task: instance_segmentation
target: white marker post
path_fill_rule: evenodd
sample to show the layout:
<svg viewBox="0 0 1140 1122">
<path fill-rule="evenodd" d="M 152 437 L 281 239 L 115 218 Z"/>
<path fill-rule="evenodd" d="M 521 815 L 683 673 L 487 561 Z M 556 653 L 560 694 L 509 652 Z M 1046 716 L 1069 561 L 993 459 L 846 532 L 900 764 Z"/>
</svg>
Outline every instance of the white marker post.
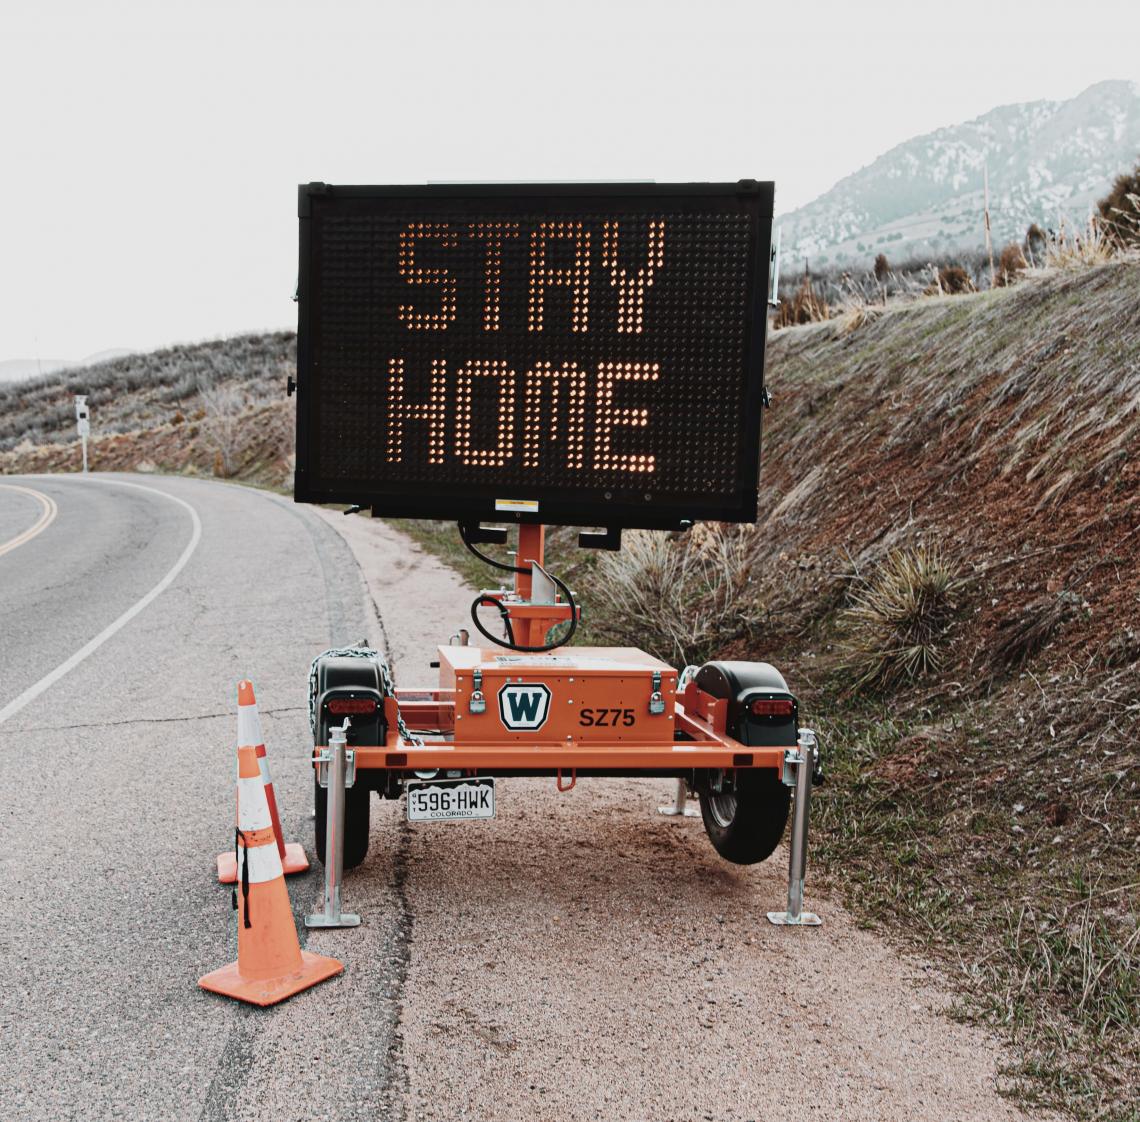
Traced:
<svg viewBox="0 0 1140 1122">
<path fill-rule="evenodd" d="M 90 429 L 89 412 L 87 404 L 87 396 L 76 394 L 75 399 L 75 405 L 78 431 L 82 444 L 82 470 L 85 475 L 88 471 L 87 441 Z"/>
</svg>

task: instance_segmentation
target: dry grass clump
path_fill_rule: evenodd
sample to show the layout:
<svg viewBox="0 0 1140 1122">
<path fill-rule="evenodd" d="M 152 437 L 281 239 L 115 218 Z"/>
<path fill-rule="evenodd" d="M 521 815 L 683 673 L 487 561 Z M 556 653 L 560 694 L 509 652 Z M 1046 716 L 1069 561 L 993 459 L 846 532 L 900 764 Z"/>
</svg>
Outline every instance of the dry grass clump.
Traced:
<svg viewBox="0 0 1140 1122">
<path fill-rule="evenodd" d="M 1063 591 L 1057 594 L 1045 596 L 1029 602 L 1020 613 L 1002 623 L 990 652 L 990 659 L 995 666 L 1006 669 L 1019 667 L 1045 647 L 1059 629 L 1080 607 L 1080 597 L 1071 592 Z"/>
<path fill-rule="evenodd" d="M 885 285 L 879 283 L 873 288 L 848 274 L 844 274 L 841 279 L 844 287 L 843 299 L 838 314 L 837 337 L 842 338 L 880 317 L 885 309 L 886 303 Z"/>
<path fill-rule="evenodd" d="M 1112 669 L 1129 666 L 1135 663 L 1140 664 L 1140 632 L 1126 626 L 1115 631 L 1102 647 L 1099 653 L 1099 662 L 1104 669 Z"/>
<path fill-rule="evenodd" d="M 593 583 L 591 619 L 595 632 L 608 642 L 640 647 L 675 666 L 704 662 L 735 642 L 754 635 L 765 613 L 751 574 L 755 537 L 752 528 L 715 524 L 703 527 L 700 534 L 689 534 L 675 539 L 659 533 L 635 530 L 624 535 L 622 551 L 600 555 Z"/>
<path fill-rule="evenodd" d="M 837 337 L 844 337 L 856 331 L 879 318 L 885 310 L 882 305 L 871 304 L 861 299 L 853 299 L 847 303 L 840 315 L 836 330 Z"/>
<path fill-rule="evenodd" d="M 1110 262 L 1117 249 L 1117 243 L 1112 233 L 1112 227 L 1097 215 L 1091 215 L 1083 228 L 1073 227 L 1062 218 L 1056 231 L 1050 231 L 1045 248 L 1045 265 L 1059 269 L 1078 269 Z"/>
<path fill-rule="evenodd" d="M 856 578 L 860 583 L 840 617 L 847 630 L 847 648 L 850 667 L 855 672 L 857 687 L 884 690 L 936 671 L 943 665 L 947 633 L 958 609 L 963 582 L 938 548 L 921 545 L 891 552 L 869 577 Z"/>
<path fill-rule="evenodd" d="M 772 326 L 778 329 L 785 327 L 825 321 L 830 317 L 830 308 L 826 301 L 814 291 L 810 275 L 805 273 L 800 286 L 790 300 L 781 300 Z"/>
</svg>

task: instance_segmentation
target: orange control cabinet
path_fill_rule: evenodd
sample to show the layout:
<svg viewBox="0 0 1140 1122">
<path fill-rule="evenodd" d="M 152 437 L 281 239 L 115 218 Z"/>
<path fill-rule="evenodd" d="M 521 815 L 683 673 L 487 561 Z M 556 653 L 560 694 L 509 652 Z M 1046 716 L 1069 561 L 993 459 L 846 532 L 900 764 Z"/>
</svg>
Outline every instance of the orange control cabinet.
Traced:
<svg viewBox="0 0 1140 1122">
<path fill-rule="evenodd" d="M 440 646 L 440 689 L 454 692 L 454 741 L 457 746 L 490 743 L 552 745 L 637 744 L 670 744 L 674 738 L 677 670 L 635 648 L 567 648 L 548 654 L 516 654 L 466 646 Z"/>
</svg>

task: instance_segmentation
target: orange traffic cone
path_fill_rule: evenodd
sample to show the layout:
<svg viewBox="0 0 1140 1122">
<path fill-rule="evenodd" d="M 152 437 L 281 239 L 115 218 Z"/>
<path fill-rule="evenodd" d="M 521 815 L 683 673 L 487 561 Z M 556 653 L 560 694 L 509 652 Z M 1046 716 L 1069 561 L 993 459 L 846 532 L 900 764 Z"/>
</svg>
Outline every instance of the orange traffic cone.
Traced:
<svg viewBox="0 0 1140 1122">
<path fill-rule="evenodd" d="M 204 989 L 262 1006 L 274 1004 L 343 971 L 342 962 L 301 950 L 296 930 L 254 746 L 238 747 L 238 825 L 236 833 L 240 887 L 234 889 L 234 905 L 238 912 L 238 960 L 199 979 L 199 985 Z"/>
<path fill-rule="evenodd" d="M 280 858 L 285 875 L 306 871 L 310 865 L 302 845 L 295 843 L 285 843 L 282 830 L 253 687 L 251 681 L 243 680 L 238 684 L 238 745 L 255 745 L 260 770 Z M 217 856 L 218 882 L 224 884 L 235 884 L 237 879 L 237 859 L 234 851 L 228 851 Z"/>
</svg>

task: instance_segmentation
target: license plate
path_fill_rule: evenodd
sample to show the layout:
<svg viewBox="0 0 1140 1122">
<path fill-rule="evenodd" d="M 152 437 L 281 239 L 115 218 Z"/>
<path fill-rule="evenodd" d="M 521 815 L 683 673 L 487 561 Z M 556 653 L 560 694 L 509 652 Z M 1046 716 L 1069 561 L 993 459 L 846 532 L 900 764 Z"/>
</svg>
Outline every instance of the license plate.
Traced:
<svg viewBox="0 0 1140 1122">
<path fill-rule="evenodd" d="M 495 818 L 495 778 L 473 778 L 437 779 L 407 782 L 407 817 L 409 821 L 447 821 Z"/>
</svg>

